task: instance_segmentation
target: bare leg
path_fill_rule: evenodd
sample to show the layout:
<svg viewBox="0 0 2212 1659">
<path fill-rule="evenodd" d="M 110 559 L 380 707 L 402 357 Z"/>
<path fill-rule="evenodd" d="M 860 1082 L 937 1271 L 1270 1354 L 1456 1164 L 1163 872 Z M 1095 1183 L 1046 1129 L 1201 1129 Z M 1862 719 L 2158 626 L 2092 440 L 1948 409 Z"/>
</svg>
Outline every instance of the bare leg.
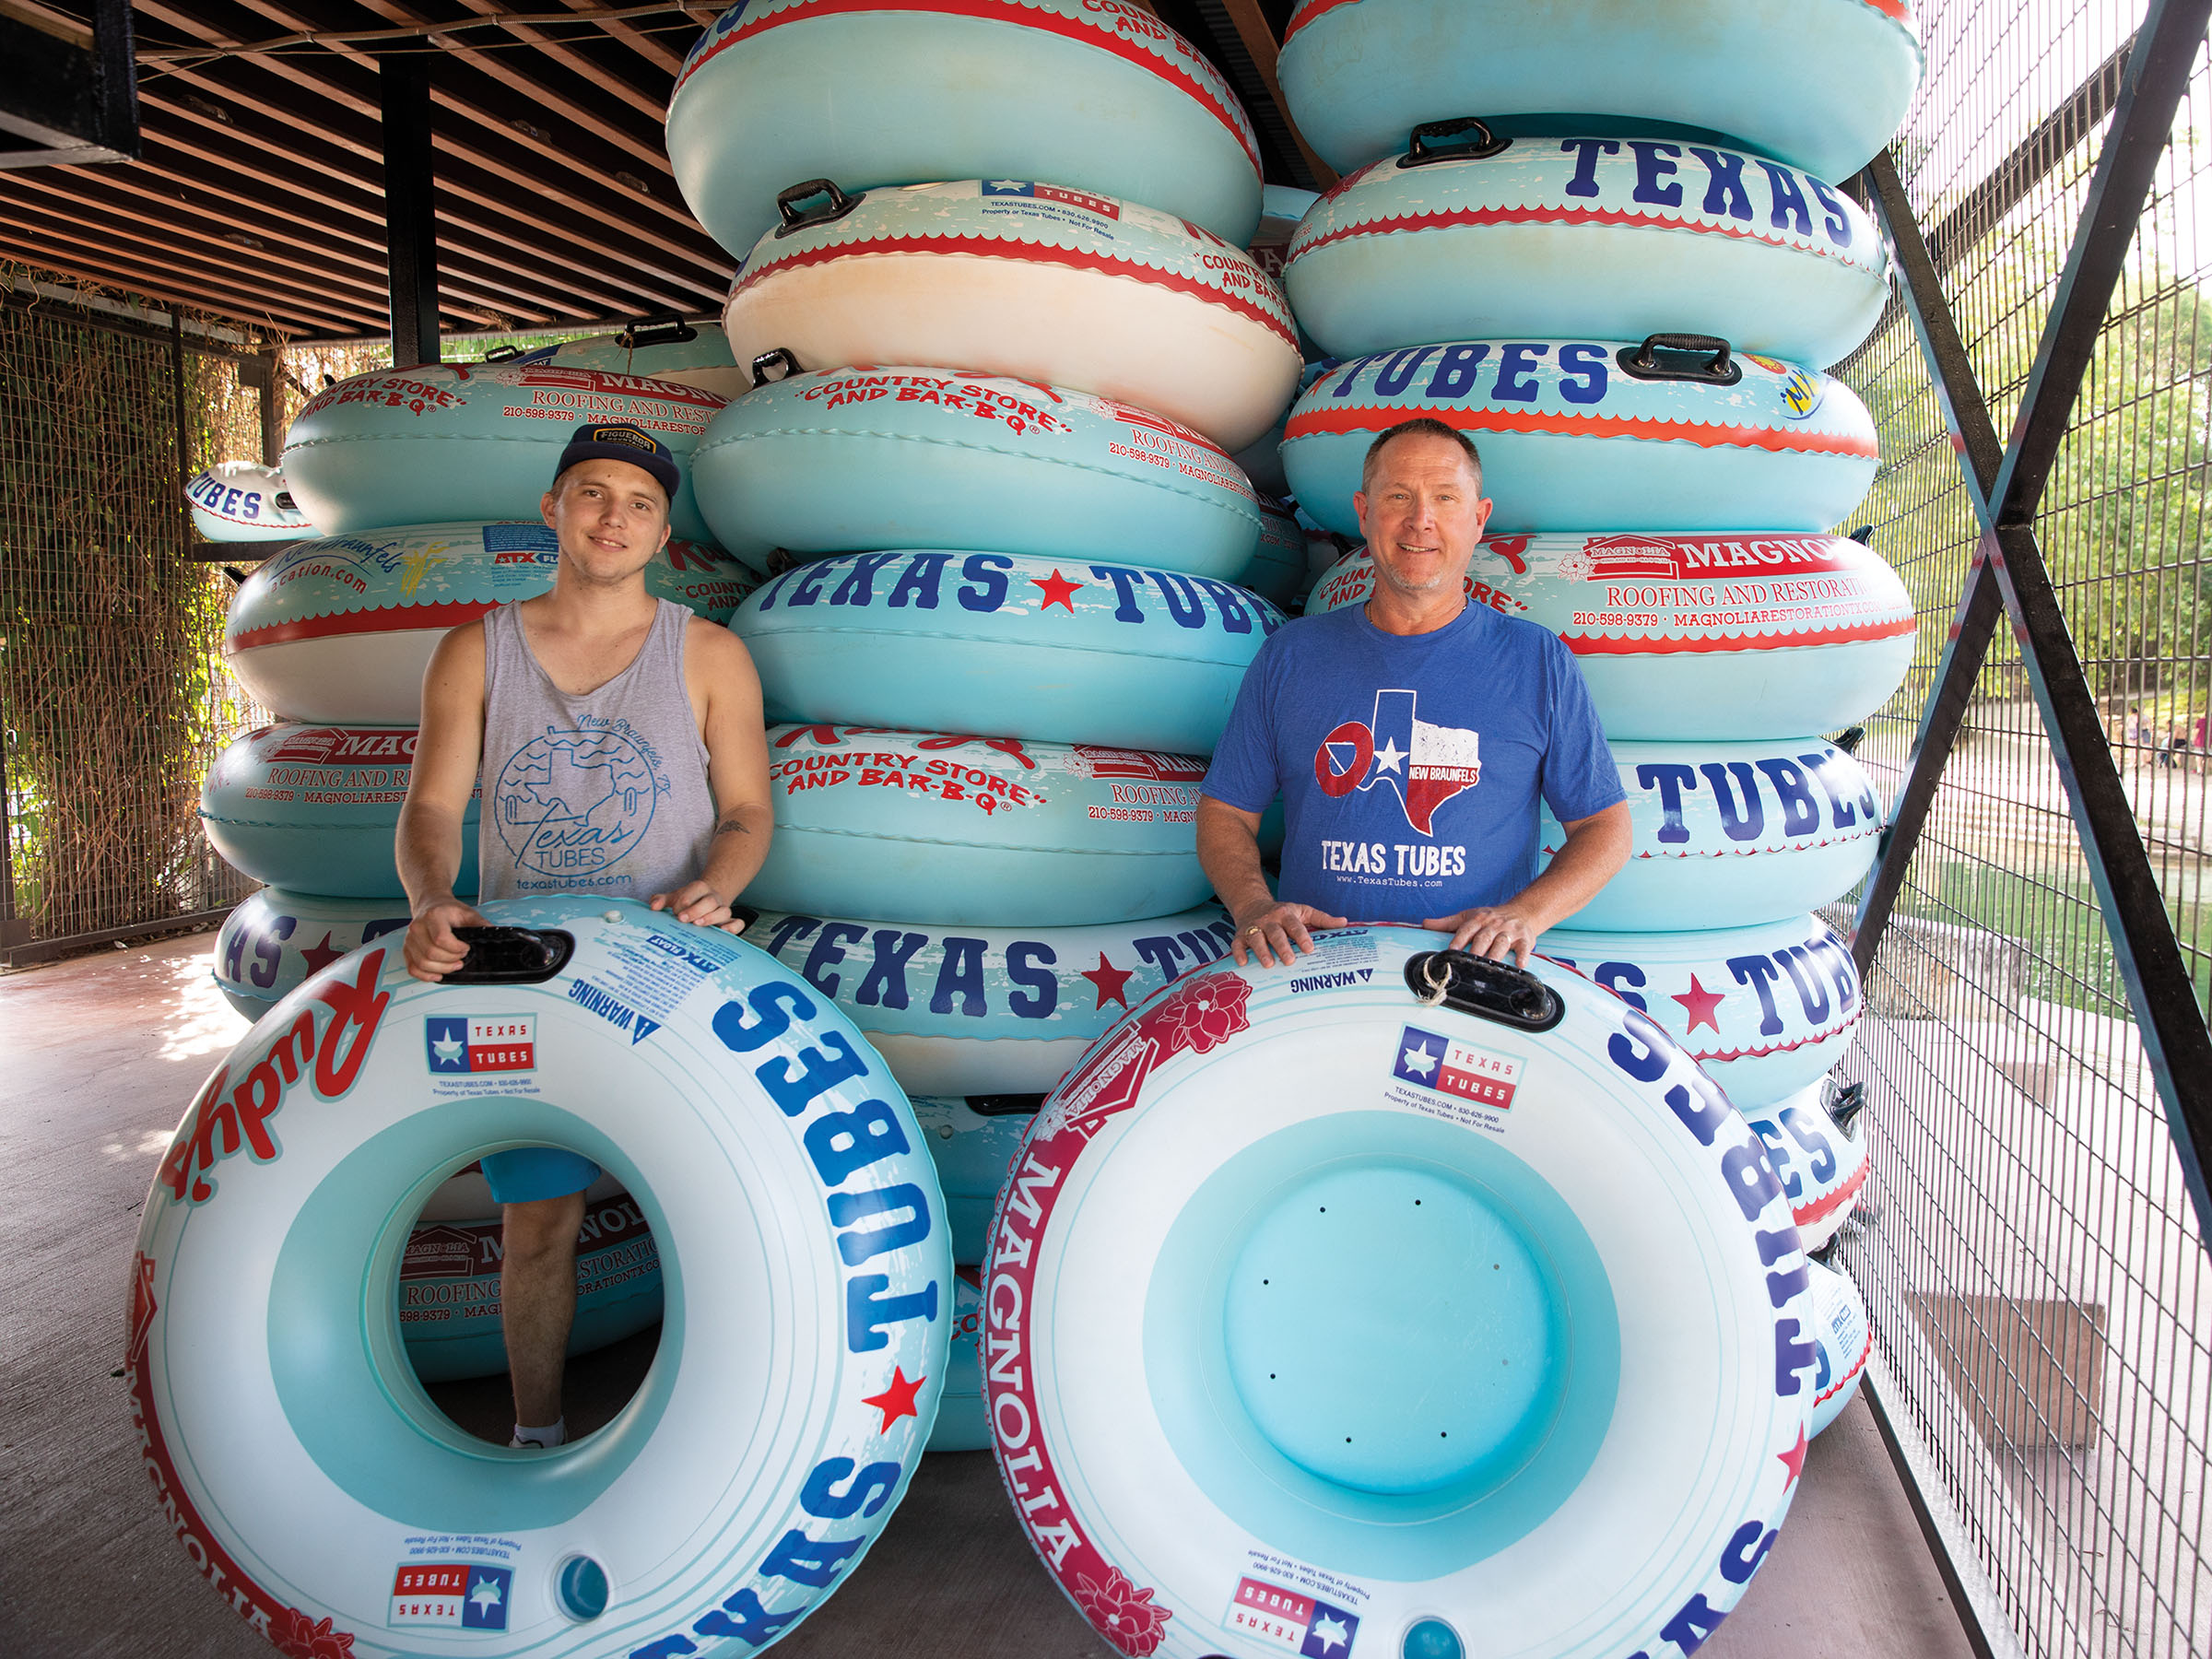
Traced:
<svg viewBox="0 0 2212 1659">
<path fill-rule="evenodd" d="M 503 1256 L 501 1267 L 502 1324 L 514 1400 L 515 1422 L 527 1425 L 550 1425 L 560 1418 L 565 1350 L 575 1309 L 574 1244 L 585 1206 L 582 1191 L 559 1197 L 503 1206 Z"/>
</svg>

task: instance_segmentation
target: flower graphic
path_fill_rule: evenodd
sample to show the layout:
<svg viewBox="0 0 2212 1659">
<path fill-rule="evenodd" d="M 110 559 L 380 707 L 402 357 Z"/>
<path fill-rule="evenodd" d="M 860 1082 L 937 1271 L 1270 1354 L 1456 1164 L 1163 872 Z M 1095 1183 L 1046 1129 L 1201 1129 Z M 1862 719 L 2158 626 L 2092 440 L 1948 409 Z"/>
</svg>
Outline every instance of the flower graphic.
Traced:
<svg viewBox="0 0 2212 1659">
<path fill-rule="evenodd" d="M 306 1614 L 295 1608 L 285 1608 L 271 1624 L 270 1636 L 277 1649 L 290 1659 L 352 1659 L 353 1633 L 335 1630 L 330 1617 L 311 1624 Z"/>
<path fill-rule="evenodd" d="M 1232 971 L 1192 977 L 1174 988 L 1146 1018 L 1161 1047 L 1161 1059 L 1187 1049 L 1203 1054 L 1250 1026 L 1246 1009 L 1251 989 L 1249 982 Z"/>
<path fill-rule="evenodd" d="M 1139 1589 L 1116 1568 L 1109 1565 L 1102 1583 L 1079 1572 L 1074 1597 L 1096 1629 L 1131 1659 L 1143 1659 L 1156 1651 L 1164 1637 L 1164 1625 L 1172 1616 L 1171 1611 L 1153 1605 L 1154 1588 Z"/>
</svg>

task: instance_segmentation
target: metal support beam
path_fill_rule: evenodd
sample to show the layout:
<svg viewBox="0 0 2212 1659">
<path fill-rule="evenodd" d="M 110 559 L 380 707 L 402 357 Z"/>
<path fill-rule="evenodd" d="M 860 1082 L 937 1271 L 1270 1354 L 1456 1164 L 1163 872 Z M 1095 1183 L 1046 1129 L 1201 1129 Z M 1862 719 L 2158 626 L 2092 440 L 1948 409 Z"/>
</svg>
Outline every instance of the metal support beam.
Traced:
<svg viewBox="0 0 2212 1659">
<path fill-rule="evenodd" d="M 1959 450 L 1967 488 L 1984 528 L 1941 668 L 1924 715 L 1910 771 L 1852 941 L 1863 972 L 1870 966 L 1964 713 L 2000 606 L 2011 625 L 2034 694 L 2197 1217 L 2201 1241 L 2212 1252 L 2212 1193 L 2207 1192 L 2203 1154 L 2212 1147 L 2212 1039 L 2032 525 L 2197 53 L 2212 18 L 2212 0 L 2153 0 L 2131 53 L 2065 269 L 2062 274 L 2008 443 L 1991 468 L 1994 441 L 1981 393 L 1893 166 L 1885 157 L 1869 175 L 1905 279 L 1904 296 Z"/>
<path fill-rule="evenodd" d="M 394 367 L 406 367 L 441 361 L 431 114 L 428 60 L 419 54 L 388 57 L 380 65 L 383 159 L 383 186 L 389 274 L 391 332 Z"/>
<path fill-rule="evenodd" d="M 0 169 L 127 161 L 140 157 L 131 0 L 93 0 L 89 29 L 42 10 L 21 9 L 0 17 L 0 62 L 7 65 L 0 77 Z"/>
</svg>

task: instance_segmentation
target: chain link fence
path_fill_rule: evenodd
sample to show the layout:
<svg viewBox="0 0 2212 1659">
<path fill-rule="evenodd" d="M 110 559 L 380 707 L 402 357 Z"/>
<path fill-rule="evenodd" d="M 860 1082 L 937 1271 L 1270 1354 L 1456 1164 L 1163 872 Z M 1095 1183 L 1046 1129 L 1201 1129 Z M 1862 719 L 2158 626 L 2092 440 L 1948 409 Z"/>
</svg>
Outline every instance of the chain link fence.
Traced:
<svg viewBox="0 0 2212 1659">
<path fill-rule="evenodd" d="M 1997 1620 L 2030 1655 L 2182 1658 L 2212 1651 L 2212 1589 L 2203 1504 L 2212 1430 L 2212 1273 L 2017 641 L 2000 629 L 1866 985 L 1866 1018 L 1844 1076 L 1868 1084 L 1871 1195 L 1835 1256 L 1865 1291 L 1875 1319 L 1883 1396 L 1995 1595 Z M 2212 987 L 2205 838 L 2212 648 L 2205 492 L 2212 395 L 2212 81 L 2202 52 L 2035 525 L 2202 1001 Z M 1929 72 L 1895 156 L 1999 432 L 2015 418 L 2084 201 L 2141 0 L 1923 0 Z M 1860 755 L 1893 794 L 1909 769 L 1913 738 L 1979 536 L 1971 505 L 1911 321 L 1897 306 L 1844 372 L 1880 423 L 1884 468 L 1860 517 L 1915 596 L 1923 627 L 1912 677 L 1870 727 Z"/>
</svg>

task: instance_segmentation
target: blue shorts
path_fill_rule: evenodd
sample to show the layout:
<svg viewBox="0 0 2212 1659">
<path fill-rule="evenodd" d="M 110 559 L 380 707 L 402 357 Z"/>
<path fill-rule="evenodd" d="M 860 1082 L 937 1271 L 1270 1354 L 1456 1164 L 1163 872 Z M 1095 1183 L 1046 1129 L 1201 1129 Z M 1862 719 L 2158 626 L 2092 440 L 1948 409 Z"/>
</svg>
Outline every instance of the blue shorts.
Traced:
<svg viewBox="0 0 2212 1659">
<path fill-rule="evenodd" d="M 569 1150 L 547 1147 L 527 1147 L 483 1156 L 479 1163 L 494 1199 L 502 1204 L 531 1202 L 559 1197 L 587 1189 L 602 1173 L 596 1163 Z"/>
</svg>

